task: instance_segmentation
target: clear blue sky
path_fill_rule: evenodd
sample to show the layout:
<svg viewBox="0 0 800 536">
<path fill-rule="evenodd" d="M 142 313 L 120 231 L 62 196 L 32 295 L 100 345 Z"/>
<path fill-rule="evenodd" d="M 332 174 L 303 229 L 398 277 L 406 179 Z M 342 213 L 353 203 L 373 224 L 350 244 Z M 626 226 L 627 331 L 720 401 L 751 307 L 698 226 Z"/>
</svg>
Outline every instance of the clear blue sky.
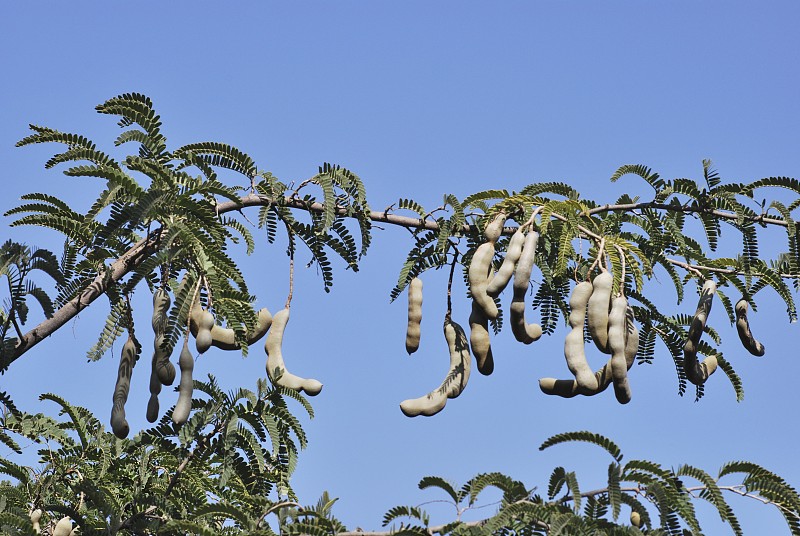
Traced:
<svg viewBox="0 0 800 536">
<path fill-rule="evenodd" d="M 84 133 L 108 151 L 118 130 L 111 118 L 94 114 L 93 106 L 122 92 L 145 92 L 155 101 L 171 146 L 214 139 L 236 145 L 285 182 L 307 179 L 324 160 L 344 165 L 362 176 L 375 209 L 409 196 L 433 209 L 447 192 L 462 197 L 485 188 L 519 189 L 534 181 L 563 180 L 597 201 L 614 201 L 621 193 L 649 194 L 634 177 L 612 184 L 607 180 L 620 164 L 643 163 L 667 177 L 700 177 L 702 158 L 712 158 L 724 179 L 749 180 L 775 175 L 800 176 L 798 73 L 800 62 L 800 5 L 795 2 L 319 2 L 5 2 L 0 9 L 0 156 L 3 192 L 0 210 L 9 210 L 28 191 L 46 191 L 86 209 L 102 184 L 42 169 L 56 146 L 13 148 L 31 123 Z M 629 457 L 647 457 L 670 467 L 688 462 L 714 473 L 725 460 L 748 459 L 763 464 L 800 486 L 800 465 L 797 460 L 798 325 L 788 325 L 781 302 L 764 292 L 752 327 L 768 348 L 761 360 L 743 352 L 719 305 L 710 317 L 725 339 L 723 350 L 745 381 L 746 400 L 738 404 L 723 374 L 713 376 L 700 403 L 678 395 L 673 362 L 660 346 L 654 364 L 632 369 L 633 402 L 623 408 L 610 395 L 569 400 L 547 398 L 536 386 L 539 376 L 565 376 L 562 353 L 565 328 L 526 348 L 505 332 L 493 341 L 497 372 L 488 378 L 475 374 L 464 394 L 433 419 L 406 419 L 397 408 L 401 400 L 423 394 L 440 383 L 448 360 L 441 331 L 446 273 L 427 276 L 422 349 L 410 359 L 404 351 L 405 304 L 387 302 L 409 240 L 406 231 L 388 229 L 375 232 L 375 245 L 357 275 L 338 268 L 333 293 L 326 295 L 314 270 L 300 270 L 284 352 L 293 372 L 321 379 L 326 389 L 313 401 L 318 416 L 307 425 L 311 446 L 303 455 L 293 483 L 304 501 L 312 502 L 325 490 L 341 498 L 335 511 L 350 528 L 377 529 L 388 507 L 442 498 L 415 488 L 420 477 L 434 473 L 459 483 L 479 472 L 502 471 L 546 491 L 547 475 L 558 464 L 577 471 L 585 489 L 602 486 L 608 459 L 590 446 L 566 446 L 539 453 L 536 447 L 552 433 L 586 429 L 613 437 Z M 0 383 L 25 410 L 53 411 L 38 404 L 37 394 L 51 390 L 108 418 L 118 354 L 88 365 L 84 355 L 100 328 L 108 307 L 101 301 L 13 365 Z M 261 304 L 277 310 L 286 294 L 286 260 L 281 243 L 269 248 L 265 241 L 243 265 Z M 200 357 L 195 374 L 215 373 L 227 386 L 251 386 L 264 372 L 264 355 L 256 347 L 248 359 L 222 352 Z M 788 534 L 775 510 L 732 499 L 747 534 Z M 133 428 L 143 427 L 149 366 L 137 367 L 127 411 Z M 9 227 L 5 220 L 0 235 L 57 250 L 61 241 L 55 232 Z M 674 293 L 652 280 L 649 292 L 669 311 L 693 312 L 693 299 L 676 308 Z M 701 509 L 710 534 L 728 534 L 709 509 Z M 452 519 L 452 511 L 433 503 L 434 523 Z M 466 323 L 468 303 L 457 299 L 455 319 Z M 142 299 L 137 312 L 147 325 L 149 299 Z"/>
</svg>

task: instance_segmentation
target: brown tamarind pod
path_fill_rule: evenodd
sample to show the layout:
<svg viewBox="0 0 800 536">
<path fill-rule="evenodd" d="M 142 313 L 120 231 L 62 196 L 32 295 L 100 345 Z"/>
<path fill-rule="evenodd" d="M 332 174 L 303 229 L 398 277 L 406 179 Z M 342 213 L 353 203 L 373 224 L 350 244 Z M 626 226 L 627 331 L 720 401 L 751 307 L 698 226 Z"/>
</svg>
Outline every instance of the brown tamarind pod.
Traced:
<svg viewBox="0 0 800 536">
<path fill-rule="evenodd" d="M 742 298 L 735 304 L 736 322 L 737 331 L 744 348 L 748 350 L 752 355 L 760 357 L 765 354 L 765 349 L 764 345 L 755 339 L 751 331 L 747 315 L 749 305 L 748 301 Z"/>
<path fill-rule="evenodd" d="M 176 375 L 176 371 L 174 366 L 170 361 L 170 355 L 161 347 L 164 340 L 164 334 L 167 324 L 167 315 L 171 304 L 171 300 L 168 292 L 163 288 L 157 288 L 153 295 L 153 306 L 152 325 L 154 333 L 154 348 L 153 361 L 157 376 L 162 385 L 172 385 Z"/>
<path fill-rule="evenodd" d="M 529 286 L 539 235 L 537 231 L 530 231 L 525 237 L 520 256 L 518 260 L 514 274 L 513 297 L 510 307 L 510 320 L 511 328 L 516 340 L 525 344 L 529 344 L 539 339 L 542 334 L 541 326 L 535 323 L 527 324 L 525 317 L 525 299 Z"/>
<path fill-rule="evenodd" d="M 494 369 L 494 364 L 489 332 L 488 328 L 489 322 L 482 309 L 473 301 L 471 314 L 469 318 L 470 330 L 470 344 L 472 352 L 476 359 L 478 371 L 484 375 L 491 375 Z"/>
<path fill-rule="evenodd" d="M 235 331 L 230 328 L 225 328 L 214 323 L 210 329 L 211 345 L 224 350 L 240 350 L 241 346 L 235 341 Z M 273 318 L 270 312 L 267 308 L 263 308 L 258 311 L 256 324 L 252 332 L 247 332 L 245 336 L 248 345 L 253 345 L 266 335 L 272 323 Z M 199 304 L 198 299 L 191 311 L 189 324 L 192 335 L 197 339 L 200 330 L 199 323 L 204 312 Z"/>
<path fill-rule="evenodd" d="M 215 326 L 215 320 L 213 315 L 210 311 L 201 309 L 196 318 L 198 330 L 195 339 L 197 352 L 201 354 L 209 349 L 213 341 L 213 337 L 210 330 Z"/>
<path fill-rule="evenodd" d="M 276 385 L 303 392 L 310 396 L 315 396 L 321 392 L 323 384 L 314 379 L 306 379 L 290 373 L 286 368 L 282 354 L 282 342 L 285 329 L 289 319 L 289 309 L 285 308 L 274 315 L 271 329 L 265 342 L 265 350 L 268 356 L 266 368 L 269 379 Z"/>
<path fill-rule="evenodd" d="M 125 417 L 125 405 L 128 397 L 132 372 L 138 358 L 137 351 L 137 346 L 134 338 L 130 334 L 122 349 L 117 378 L 113 396 L 113 403 L 110 423 L 114 434 L 120 438 L 126 438 L 129 432 L 129 426 Z"/>
<path fill-rule="evenodd" d="M 626 351 L 627 328 L 626 313 L 628 307 L 626 297 L 620 296 L 612 300 L 612 305 L 607 322 L 608 328 L 607 337 L 608 347 L 611 352 L 610 365 L 616 399 L 622 404 L 627 404 L 631 399 L 631 391 L 627 376 L 628 369 Z"/>
<path fill-rule="evenodd" d="M 707 356 L 702 362 L 698 362 L 697 355 L 698 345 L 703 332 L 710 312 L 717 286 L 713 280 L 707 280 L 703 285 L 698 305 L 690 326 L 686 342 L 684 346 L 684 370 L 689 381 L 696 385 L 703 385 L 719 365 L 715 356 Z"/>
<path fill-rule="evenodd" d="M 194 359 L 188 346 L 188 339 L 185 339 L 179 358 L 178 362 L 181 373 L 178 390 L 179 396 L 172 414 L 172 419 L 175 424 L 180 426 L 187 421 L 190 413 L 193 391 L 193 377 Z"/>
<path fill-rule="evenodd" d="M 592 282 L 584 281 L 577 284 L 570 298 L 570 307 L 569 324 L 572 329 L 566 336 L 564 353 L 568 367 L 573 374 L 579 386 L 583 389 L 596 390 L 598 386 L 597 380 L 587 362 L 585 354 L 583 330 L 587 304 L 593 290 Z"/>
<path fill-rule="evenodd" d="M 53 530 L 52 536 L 69 536 L 73 530 L 71 518 L 67 516 L 60 519 Z"/>
<path fill-rule="evenodd" d="M 450 365 L 446 377 L 438 388 L 419 398 L 406 400 L 400 403 L 401 410 L 407 417 L 414 417 L 419 415 L 428 416 L 434 415 L 444 408 L 448 398 L 455 398 L 459 396 L 466 386 L 470 375 L 471 359 L 467 338 L 463 328 L 446 315 L 444 325 L 444 333 L 450 355 Z"/>
<path fill-rule="evenodd" d="M 491 265 L 495 250 L 494 242 L 485 242 L 479 246 L 474 252 L 468 272 L 468 276 L 470 292 L 474 301 L 480 306 L 487 318 L 492 319 L 496 319 L 500 313 L 493 299 L 488 295 L 486 291 L 490 278 Z"/>
<path fill-rule="evenodd" d="M 592 396 L 604 392 L 612 382 L 611 359 L 609 359 L 605 365 L 594 374 L 598 384 L 598 388 L 594 390 L 581 389 L 575 380 L 563 380 L 552 378 L 543 378 L 539 380 L 540 390 L 545 394 L 571 398 L 579 394 L 588 396 Z M 628 307 L 626 311 L 627 337 L 625 348 L 626 369 L 630 370 L 635 360 L 639 342 L 639 332 L 634 323 L 633 309 Z"/>
<path fill-rule="evenodd" d="M 641 516 L 638 511 L 632 510 L 630 516 L 630 521 L 632 526 L 639 528 L 641 528 L 642 524 L 642 521 Z"/>
<path fill-rule="evenodd" d="M 158 377 L 156 363 L 154 358 L 152 363 L 149 387 L 150 395 L 147 406 L 146 415 L 148 422 L 153 423 L 158 420 L 159 408 L 159 401 L 158 396 L 161 391 L 162 384 Z"/>
<path fill-rule="evenodd" d="M 486 291 L 490 297 L 498 297 L 508 284 L 516 268 L 517 263 L 522 253 L 522 249 L 525 241 L 525 234 L 518 229 L 512 236 L 510 240 L 507 248 L 505 257 L 499 269 L 495 274 L 493 279 L 488 283 Z"/>
<path fill-rule="evenodd" d="M 603 353 L 608 354 L 612 353 L 608 343 L 609 331 L 609 310 L 610 306 L 613 281 L 613 276 L 609 271 L 603 270 L 600 274 L 595 277 L 593 281 L 593 291 L 588 303 L 588 316 L 587 320 L 590 335 L 596 346 Z M 624 309 L 622 314 L 624 317 Z"/>
<path fill-rule="evenodd" d="M 409 355 L 417 351 L 420 343 L 423 295 L 423 283 L 420 278 L 416 277 L 411 280 L 408 286 L 408 316 L 406 338 L 406 350 Z"/>
<path fill-rule="evenodd" d="M 491 222 L 489 222 L 485 228 L 484 233 L 485 239 L 493 244 L 499 239 L 502 234 L 507 215 L 501 211 L 495 216 Z"/>
<path fill-rule="evenodd" d="M 41 534 L 40 520 L 42 516 L 42 510 L 37 508 L 32 510 L 29 515 L 30 520 L 32 524 L 33 531 L 37 534 Z"/>
</svg>

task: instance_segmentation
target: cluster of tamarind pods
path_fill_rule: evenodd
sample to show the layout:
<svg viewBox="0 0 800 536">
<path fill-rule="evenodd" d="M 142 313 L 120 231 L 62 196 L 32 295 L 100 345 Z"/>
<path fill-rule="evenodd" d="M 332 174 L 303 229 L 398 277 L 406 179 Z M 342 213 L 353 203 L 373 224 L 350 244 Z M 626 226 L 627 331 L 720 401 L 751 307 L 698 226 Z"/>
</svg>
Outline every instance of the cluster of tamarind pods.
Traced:
<svg viewBox="0 0 800 536">
<path fill-rule="evenodd" d="M 76 536 L 77 527 L 73 527 L 71 518 L 67 516 L 60 519 L 55 525 L 50 533 L 53 536 Z M 40 522 L 42 515 L 42 510 L 37 508 L 32 510 L 29 515 L 33 530 L 37 534 L 41 534 L 41 529 Z"/>
<path fill-rule="evenodd" d="M 266 307 L 257 312 L 257 321 L 252 332 L 245 333 L 248 345 L 253 345 L 266 335 L 264 348 L 267 355 L 266 368 L 267 375 L 273 384 L 314 396 L 321 392 L 323 385 L 317 380 L 303 378 L 287 371 L 283 357 L 282 346 L 284 332 L 289 320 L 289 309 L 288 305 L 273 316 Z M 166 289 L 160 288 L 154 292 L 152 324 L 154 335 L 154 344 L 150 380 L 150 396 L 147 407 L 146 417 L 149 422 L 156 422 L 159 414 L 158 396 L 162 387 L 172 385 L 177 375 L 176 369 L 163 345 L 168 312 L 172 302 Z M 240 350 L 241 346 L 236 342 L 234 330 L 217 325 L 213 314 L 200 306 L 197 299 L 190 313 L 189 330 L 194 338 L 197 352 L 202 354 L 212 346 L 224 350 Z M 128 436 L 129 428 L 125 415 L 125 406 L 128 396 L 132 371 L 138 357 L 138 343 L 131 331 L 123 348 L 113 398 L 111 424 L 114 434 L 121 438 Z M 172 420 L 177 426 L 185 423 L 189 416 L 192 401 L 194 358 L 186 336 L 179 357 L 180 379 L 178 389 L 179 396 L 172 414 Z"/>
<path fill-rule="evenodd" d="M 445 318 L 444 330 L 450 353 L 450 366 L 446 377 L 440 386 L 422 397 L 401 401 L 400 410 L 409 417 L 434 415 L 443 409 L 448 399 L 459 396 L 467 384 L 470 372 L 470 347 L 480 373 L 488 375 L 495 370 L 487 323 L 500 315 L 495 300 L 513 278 L 513 294 L 509 316 L 512 333 L 519 342 L 529 344 L 541 338 L 542 330 L 538 324 L 528 324 L 525 319 L 525 298 L 529 287 L 539 234 L 528 223 L 519 227 L 509 239 L 505 258 L 495 273 L 492 266 L 496 249 L 495 244 L 503 232 L 506 215 L 500 212 L 485 228 L 484 236 L 486 240 L 475 249 L 468 271 L 469 288 L 472 299 L 469 345 L 463 329 L 453 321 L 449 309 Z M 579 395 L 591 396 L 601 393 L 613 384 L 616 398 L 622 405 L 631 401 L 631 390 L 627 375 L 635 360 L 639 344 L 639 331 L 635 323 L 635 316 L 622 291 L 623 284 L 616 296 L 612 296 L 614 277 L 599 261 L 599 273 L 592 279 L 577 283 L 570 298 L 569 331 L 565 339 L 564 352 L 566 363 L 574 379 L 541 378 L 538 385 L 543 393 L 569 398 Z M 684 347 L 684 369 L 687 379 L 696 385 L 703 385 L 719 364 L 714 355 L 709 355 L 701 363 L 697 358 L 698 345 L 706 324 L 716 290 L 716 283 L 710 279 L 704 282 L 696 311 L 691 322 Z M 408 322 L 406 334 L 406 349 L 410 355 L 419 348 L 422 312 L 422 281 L 416 276 L 408 284 Z M 752 334 L 747 317 L 749 302 L 744 297 L 735 304 L 737 332 L 744 347 L 753 355 L 764 356 L 765 348 Z M 607 362 L 595 373 L 586 360 L 584 330 L 585 323 L 592 340 L 599 351 L 610 356 Z"/>
</svg>

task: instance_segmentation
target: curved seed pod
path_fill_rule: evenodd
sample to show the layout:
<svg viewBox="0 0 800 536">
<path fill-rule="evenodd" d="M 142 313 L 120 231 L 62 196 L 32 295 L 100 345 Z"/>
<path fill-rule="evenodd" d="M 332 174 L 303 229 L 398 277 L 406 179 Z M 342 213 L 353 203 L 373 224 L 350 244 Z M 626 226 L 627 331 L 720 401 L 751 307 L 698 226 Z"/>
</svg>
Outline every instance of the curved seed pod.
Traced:
<svg viewBox="0 0 800 536">
<path fill-rule="evenodd" d="M 401 410 L 407 417 L 414 417 L 419 415 L 428 416 L 434 415 L 444 408 L 448 398 L 455 398 L 459 396 L 466 386 L 470 375 L 471 359 L 468 342 L 463 328 L 446 316 L 444 324 L 444 334 L 447 342 L 450 355 L 450 365 L 447 376 L 438 388 L 419 398 L 406 400 L 400 403 Z"/>
<path fill-rule="evenodd" d="M 626 351 L 626 341 L 627 337 L 626 320 L 627 300 L 621 296 L 612 300 L 612 307 L 607 321 L 608 329 L 607 335 L 608 347 L 611 352 L 610 365 L 615 394 L 618 401 L 622 404 L 627 404 L 631 399 L 631 393 L 627 375 L 628 369 Z"/>
<path fill-rule="evenodd" d="M 282 341 L 285 329 L 289 319 L 289 309 L 285 308 L 274 315 L 271 330 L 268 335 L 264 346 L 268 357 L 266 364 L 266 368 L 269 379 L 276 385 L 303 392 L 310 396 L 315 396 L 321 392 L 323 384 L 314 379 L 307 379 L 294 375 L 287 370 L 282 356 Z"/>
<path fill-rule="evenodd" d="M 494 255 L 495 249 L 493 242 L 486 242 L 477 247 L 474 253 L 468 272 L 468 276 L 470 291 L 473 299 L 481 308 L 486 316 L 490 319 L 496 319 L 500 313 L 494 301 L 485 291 L 490 280 L 489 273 L 491 269 L 491 263 Z"/>
<path fill-rule="evenodd" d="M 155 337 L 154 342 L 154 348 L 153 361 L 155 370 L 159 380 L 163 385 L 172 385 L 176 375 L 176 371 L 174 366 L 170 361 L 170 355 L 160 347 L 164 339 L 164 333 L 167 323 L 167 314 L 171 304 L 171 300 L 168 292 L 162 288 L 158 288 L 153 295 L 153 308 L 152 325 Z"/>
<path fill-rule="evenodd" d="M 708 355 L 702 363 L 697 360 L 697 348 L 710 312 L 717 286 L 713 280 L 707 280 L 703 286 L 697 308 L 689 329 L 687 340 L 684 346 L 684 370 L 689 381 L 696 385 L 703 385 L 710 376 L 716 369 L 718 365 L 716 357 Z"/>
<path fill-rule="evenodd" d="M 594 374 L 598 384 L 598 388 L 594 390 L 581 389 L 575 380 L 561 380 L 553 378 L 543 378 L 539 380 L 540 390 L 545 394 L 571 398 L 579 394 L 591 396 L 601 393 L 612 383 L 611 360 L 610 358 L 605 365 Z M 628 306 L 627 311 L 627 328 L 628 332 L 625 350 L 626 367 L 629 371 L 635 360 L 639 342 L 639 331 L 634 322 L 633 310 Z"/>
<path fill-rule="evenodd" d="M 490 223 L 488 223 L 484 231 L 484 235 L 487 240 L 493 244 L 499 239 L 502 234 L 504 224 L 507 218 L 506 214 L 502 212 L 499 212 Z"/>
<path fill-rule="evenodd" d="M 224 350 L 238 350 L 242 348 L 235 340 L 235 333 L 233 329 L 229 328 L 224 328 L 215 323 L 210 329 L 211 339 L 211 345 Z M 270 312 L 267 308 L 261 308 L 257 314 L 257 322 L 252 334 L 248 332 L 246 335 L 248 345 L 252 345 L 259 341 L 267 332 L 272 324 L 273 318 Z M 192 310 L 190 316 L 190 330 L 193 336 L 197 339 L 199 331 L 199 322 L 204 311 L 197 304 Z"/>
<path fill-rule="evenodd" d="M 525 344 L 529 344 L 539 339 L 543 333 L 539 324 L 527 324 L 525 317 L 525 297 L 529 287 L 539 234 L 535 231 L 531 231 L 526 235 L 514 275 L 513 291 L 513 297 L 510 307 L 510 324 L 516 340 Z"/>
<path fill-rule="evenodd" d="M 489 322 L 482 309 L 473 301 L 471 314 L 469 318 L 470 330 L 470 344 L 472 351 L 476 359 L 478 371 L 482 374 L 488 376 L 493 372 L 494 366 L 493 358 L 488 327 Z"/>
<path fill-rule="evenodd" d="M 179 426 L 185 423 L 188 419 L 191 408 L 192 397 L 193 393 L 193 380 L 192 376 L 194 365 L 194 359 L 188 347 L 188 339 L 185 339 L 183 347 L 180 354 L 178 363 L 181 371 L 180 383 L 178 388 L 179 394 L 172 416 L 173 422 Z"/>
<path fill-rule="evenodd" d="M 113 403 L 110 422 L 113 431 L 116 436 L 120 438 L 126 438 L 129 432 L 129 427 L 125 417 L 125 409 L 124 407 L 128 397 L 132 372 L 138 358 L 137 351 L 137 346 L 134 338 L 130 334 L 122 349 L 117 378 L 113 396 Z"/>
<path fill-rule="evenodd" d="M 613 281 L 613 277 L 610 272 L 603 270 L 593 281 L 593 292 L 588 304 L 588 326 L 590 335 L 598 349 L 603 353 L 609 354 L 613 353 L 608 344 L 609 332 L 609 310 Z M 624 308 L 621 316 L 624 316 Z"/>
<path fill-rule="evenodd" d="M 29 515 L 31 523 L 32 523 L 32 527 L 35 533 L 39 534 L 41 531 L 40 523 L 39 522 L 41 518 L 42 514 L 42 510 L 37 508 L 31 511 Z"/>
<path fill-rule="evenodd" d="M 148 422 L 153 423 L 158 419 L 159 405 L 158 395 L 160 394 L 162 384 L 158 377 L 155 356 L 154 357 L 152 363 L 149 387 L 150 393 L 150 397 L 148 401 L 146 415 Z"/>
<path fill-rule="evenodd" d="M 505 257 L 500 267 L 487 287 L 486 291 L 489 296 L 496 297 L 505 289 L 515 271 L 516 265 L 521 256 L 523 245 L 525 241 L 525 234 L 518 229 L 511 238 L 508 245 Z"/>
<path fill-rule="evenodd" d="M 207 310 L 200 310 L 196 318 L 198 330 L 195 339 L 197 351 L 201 354 L 209 349 L 213 341 L 211 330 L 215 325 L 215 320 L 213 314 Z"/>
<path fill-rule="evenodd" d="M 760 357 L 765 354 L 765 348 L 763 344 L 756 340 L 751 332 L 747 315 L 749 304 L 743 297 L 735 304 L 735 311 L 737 319 L 736 324 L 738 335 L 743 345 L 752 355 Z"/>
<path fill-rule="evenodd" d="M 564 352 L 568 367 L 575 377 L 578 384 L 582 389 L 596 390 L 598 386 L 596 378 L 588 364 L 585 356 L 583 331 L 587 304 L 593 289 L 591 282 L 585 281 L 577 284 L 570 298 L 570 308 L 569 323 L 572 330 L 566 335 Z"/>
<path fill-rule="evenodd" d="M 71 519 L 68 517 L 62 517 L 58 522 L 52 532 L 52 536 L 69 536 L 73 529 Z"/>
<path fill-rule="evenodd" d="M 421 329 L 423 294 L 423 283 L 420 278 L 416 277 L 411 280 L 408 286 L 408 315 L 406 339 L 406 350 L 409 355 L 417 351 L 420 343 Z"/>
</svg>

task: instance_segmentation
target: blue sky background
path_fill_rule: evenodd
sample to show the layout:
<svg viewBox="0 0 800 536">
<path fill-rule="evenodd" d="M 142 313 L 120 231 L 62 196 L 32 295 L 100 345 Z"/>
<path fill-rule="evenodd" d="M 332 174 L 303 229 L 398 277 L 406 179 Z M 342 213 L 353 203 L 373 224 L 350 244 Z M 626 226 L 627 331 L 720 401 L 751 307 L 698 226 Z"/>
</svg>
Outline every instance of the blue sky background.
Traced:
<svg viewBox="0 0 800 536">
<path fill-rule="evenodd" d="M 608 179 L 620 164 L 645 163 L 665 177 L 702 177 L 701 159 L 712 158 L 724 179 L 746 181 L 774 175 L 800 176 L 798 74 L 800 4 L 793 2 L 395 2 L 144 2 L 19 2 L 0 5 L 0 160 L 3 166 L 0 210 L 7 211 L 31 190 L 52 193 L 85 210 L 103 184 L 42 169 L 57 146 L 13 148 L 31 123 L 82 133 L 110 152 L 118 130 L 113 119 L 93 113 L 94 106 L 122 92 L 142 92 L 153 98 L 172 147 L 195 141 L 223 141 L 239 147 L 283 181 L 303 181 L 324 161 L 341 164 L 363 177 L 373 209 L 409 196 L 433 209 L 447 192 L 461 197 L 486 188 L 517 190 L 534 181 L 566 181 L 596 202 L 612 202 L 622 193 L 649 196 L 648 188 L 634 176 L 613 184 Z M 306 424 L 311 446 L 303 454 L 293 484 L 304 501 L 313 502 L 324 489 L 341 498 L 335 512 L 350 528 L 378 529 L 383 512 L 398 504 L 417 504 L 443 496 L 415 488 L 421 476 L 436 474 L 460 483 L 479 472 L 504 471 L 545 493 L 549 473 L 557 464 L 576 471 L 585 490 L 602 486 L 609 458 L 589 445 L 567 445 L 538 453 L 537 446 L 553 433 L 585 429 L 611 436 L 630 458 L 649 458 L 671 467 L 687 462 L 713 473 L 727 460 L 749 459 L 773 469 L 796 486 L 800 483 L 797 455 L 798 325 L 789 325 L 781 301 L 765 291 L 750 322 L 768 349 L 762 360 L 744 352 L 718 303 L 710 319 L 724 337 L 723 350 L 745 381 L 746 399 L 739 404 L 721 372 L 710 378 L 702 401 L 678 396 L 673 363 L 662 346 L 653 365 L 636 367 L 630 372 L 634 401 L 621 407 L 611 395 L 568 400 L 549 398 L 539 392 L 537 378 L 569 374 L 562 359 L 565 328 L 530 346 L 518 345 L 506 331 L 493 341 L 497 372 L 489 378 L 474 374 L 467 390 L 433 419 L 406 419 L 397 408 L 400 400 L 420 396 L 439 384 L 449 361 L 442 335 L 446 273 L 426 275 L 422 348 L 410 359 L 404 351 L 405 297 L 390 306 L 387 298 L 410 242 L 404 229 L 375 230 L 375 242 L 359 273 L 345 272 L 339 262 L 333 291 L 327 296 L 314 269 L 300 269 L 283 353 L 292 372 L 324 381 L 324 392 L 313 401 L 318 417 Z M 53 391 L 108 418 L 120 345 L 99 363 L 87 364 L 84 356 L 102 325 L 108 306 L 100 301 L 12 366 L 0 383 L 24 410 L 54 411 L 36 400 L 39 393 Z M 278 310 L 287 292 L 284 245 L 267 246 L 262 236 L 261 247 L 242 264 L 261 305 Z M 213 351 L 198 360 L 196 376 L 214 373 L 227 387 L 250 386 L 264 373 L 264 354 L 255 347 L 249 358 Z M 776 510 L 745 499 L 732 500 L 747 534 L 788 534 Z M 144 427 L 149 367 L 140 365 L 135 372 L 127 413 L 133 429 Z M 61 240 L 55 232 L 9 227 L 6 218 L 0 235 L 59 251 Z M 670 312 L 694 312 L 693 297 L 676 307 L 674 291 L 654 280 L 647 291 Z M 710 509 L 700 508 L 710 534 L 729 534 Z M 453 510 L 438 503 L 429 505 L 435 523 L 453 519 Z M 764 233 L 760 241 L 766 253 L 782 246 L 781 234 Z M 462 297 L 455 302 L 455 319 L 465 324 L 470 306 Z M 143 326 L 149 324 L 149 295 L 136 303 Z M 491 507 L 466 513 L 465 520 L 487 515 Z M 139 332 L 146 349 L 151 344 L 143 327 Z M 606 359 L 589 355 L 596 368 Z"/>
</svg>

